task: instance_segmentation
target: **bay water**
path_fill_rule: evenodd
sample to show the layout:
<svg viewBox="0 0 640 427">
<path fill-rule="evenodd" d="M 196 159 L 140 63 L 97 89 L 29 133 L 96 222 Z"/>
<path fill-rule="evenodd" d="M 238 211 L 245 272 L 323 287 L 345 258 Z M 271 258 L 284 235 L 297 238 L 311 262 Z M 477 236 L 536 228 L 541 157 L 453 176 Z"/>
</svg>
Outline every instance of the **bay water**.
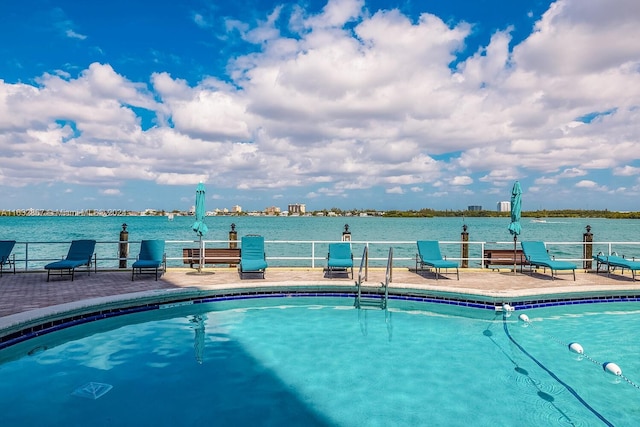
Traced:
<svg viewBox="0 0 640 427">
<path fill-rule="evenodd" d="M 440 240 L 443 254 L 450 258 L 459 258 L 461 234 L 465 225 L 469 234 L 469 257 L 481 258 L 482 241 L 486 247 L 501 248 L 513 248 L 513 239 L 508 230 L 510 218 L 441 218 L 330 217 L 212 216 L 205 219 L 209 231 L 203 238 L 207 247 L 225 247 L 233 223 L 239 240 L 245 235 L 256 234 L 265 236 L 267 257 L 271 266 L 310 266 L 312 256 L 320 266 L 327 251 L 328 242 L 340 240 L 348 223 L 355 258 L 360 258 L 364 246 L 368 243 L 372 265 L 383 264 L 390 246 L 394 248 L 394 265 L 412 265 L 416 240 Z M 34 217 L 0 217 L 0 240 L 14 240 L 18 242 L 14 251 L 19 260 L 18 268 L 24 268 L 28 251 L 28 268 L 39 268 L 50 259 L 59 259 L 65 255 L 71 239 L 93 239 L 99 242 L 95 251 L 101 261 L 99 267 L 117 266 L 118 246 L 122 224 L 126 223 L 131 257 L 136 257 L 140 239 L 162 239 L 167 241 L 167 257 L 169 266 L 181 265 L 182 247 L 197 247 L 198 237 L 191 227 L 195 217 L 178 216 L 171 220 L 164 216 Z M 614 251 L 621 255 L 640 257 L 640 219 L 567 218 L 532 219 L 522 218 L 522 235 L 517 240 L 540 240 L 547 243 L 549 251 L 558 258 L 577 259 L 582 257 L 582 243 L 586 225 L 590 225 L 594 243 L 593 253 Z M 480 260 L 471 260 L 470 267 L 479 266 Z"/>
</svg>

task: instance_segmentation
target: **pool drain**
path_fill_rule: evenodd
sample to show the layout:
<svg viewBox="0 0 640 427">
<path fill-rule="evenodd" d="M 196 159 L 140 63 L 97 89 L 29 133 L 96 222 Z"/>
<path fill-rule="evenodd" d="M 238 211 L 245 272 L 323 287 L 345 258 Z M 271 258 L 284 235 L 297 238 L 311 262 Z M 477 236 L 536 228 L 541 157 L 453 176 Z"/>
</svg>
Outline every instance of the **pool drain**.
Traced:
<svg viewBox="0 0 640 427">
<path fill-rule="evenodd" d="M 90 382 L 85 384 L 73 391 L 72 395 L 89 399 L 95 400 L 101 397 L 112 389 L 113 386 L 108 384 L 94 382 Z"/>
</svg>

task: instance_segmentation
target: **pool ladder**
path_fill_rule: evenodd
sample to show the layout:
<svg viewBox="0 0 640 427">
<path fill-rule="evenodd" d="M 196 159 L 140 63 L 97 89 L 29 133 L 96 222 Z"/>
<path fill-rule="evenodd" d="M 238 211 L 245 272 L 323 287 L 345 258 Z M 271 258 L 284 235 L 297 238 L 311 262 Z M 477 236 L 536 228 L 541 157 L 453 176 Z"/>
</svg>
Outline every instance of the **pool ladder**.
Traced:
<svg viewBox="0 0 640 427">
<path fill-rule="evenodd" d="M 363 282 L 366 281 L 366 273 L 363 281 L 363 266 L 368 256 L 368 248 L 365 247 L 356 284 L 357 290 L 355 306 L 358 310 L 358 318 L 361 331 L 364 336 L 368 336 L 368 314 L 369 310 L 375 310 L 379 309 L 384 311 L 385 322 L 389 341 L 392 339 L 392 329 L 391 313 L 388 309 L 388 288 L 389 284 L 392 280 L 392 271 L 393 251 L 390 247 L 385 278 L 380 287 L 363 287 Z M 367 295 L 363 296 L 363 289 Z"/>
<path fill-rule="evenodd" d="M 385 281 L 381 283 L 381 287 L 363 286 L 363 282 L 367 279 L 363 276 L 363 270 L 365 265 L 365 261 L 368 257 L 368 247 L 365 246 L 362 257 L 358 274 L 358 278 L 356 282 L 357 292 L 355 302 L 355 307 L 359 309 L 377 309 L 386 310 L 388 303 L 388 287 L 392 279 L 393 248 L 390 248 L 388 258 L 385 277 Z M 367 294 L 363 296 L 363 290 Z"/>
</svg>

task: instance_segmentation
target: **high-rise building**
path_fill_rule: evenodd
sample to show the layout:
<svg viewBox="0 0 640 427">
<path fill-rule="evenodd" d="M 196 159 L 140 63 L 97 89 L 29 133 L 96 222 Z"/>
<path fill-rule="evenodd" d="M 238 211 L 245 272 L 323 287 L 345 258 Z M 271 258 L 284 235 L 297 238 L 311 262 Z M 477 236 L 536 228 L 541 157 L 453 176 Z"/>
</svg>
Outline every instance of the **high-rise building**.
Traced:
<svg viewBox="0 0 640 427">
<path fill-rule="evenodd" d="M 288 209 L 289 215 L 299 214 L 300 215 L 304 215 L 306 212 L 306 208 L 305 204 L 290 204 L 289 206 L 288 204 Z"/>
<path fill-rule="evenodd" d="M 232 208 L 232 213 L 241 213 L 242 211 L 242 210 L 241 206 L 237 205 L 234 205 Z"/>
<path fill-rule="evenodd" d="M 482 206 L 480 205 L 469 205 L 468 207 L 468 211 L 482 211 Z"/>
<path fill-rule="evenodd" d="M 502 201 L 497 203 L 497 211 L 500 212 L 509 212 L 511 209 L 511 205 L 510 201 Z"/>
</svg>

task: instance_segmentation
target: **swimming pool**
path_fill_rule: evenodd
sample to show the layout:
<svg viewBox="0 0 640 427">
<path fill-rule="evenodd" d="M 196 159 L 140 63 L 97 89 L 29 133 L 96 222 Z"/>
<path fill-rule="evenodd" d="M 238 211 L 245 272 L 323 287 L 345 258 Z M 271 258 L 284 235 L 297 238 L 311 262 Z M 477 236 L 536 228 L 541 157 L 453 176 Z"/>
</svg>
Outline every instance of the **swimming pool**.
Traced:
<svg viewBox="0 0 640 427">
<path fill-rule="evenodd" d="M 640 379 L 639 345 L 634 333 L 640 325 L 640 303 L 595 304 L 526 310 L 530 323 L 518 320 L 519 311 L 508 317 L 490 311 L 427 303 L 391 301 L 389 311 L 353 309 L 353 298 L 300 298 L 236 300 L 184 306 L 111 318 L 66 329 L 15 345 L 0 352 L 0 410 L 3 425 L 148 425 L 339 425 L 343 426 L 434 425 L 632 425 L 640 416 L 640 390 L 633 382 Z M 624 378 L 605 373 L 601 364 L 612 360 L 623 369 Z M 581 356 L 567 350 L 569 342 L 580 342 L 585 354 Z"/>
</svg>

